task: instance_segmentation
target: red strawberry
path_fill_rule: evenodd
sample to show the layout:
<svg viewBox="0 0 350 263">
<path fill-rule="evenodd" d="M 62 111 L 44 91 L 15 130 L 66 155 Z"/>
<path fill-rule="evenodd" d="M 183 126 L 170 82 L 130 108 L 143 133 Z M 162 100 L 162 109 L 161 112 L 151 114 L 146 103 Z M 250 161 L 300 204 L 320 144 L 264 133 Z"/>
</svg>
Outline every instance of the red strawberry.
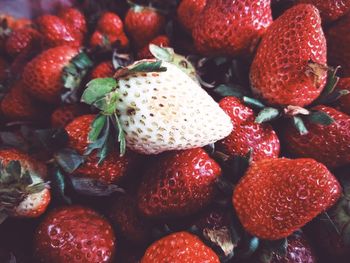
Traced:
<svg viewBox="0 0 350 263">
<path fill-rule="evenodd" d="M 305 135 L 301 135 L 294 128 L 287 128 L 285 132 L 285 137 L 286 145 L 291 153 L 299 157 L 305 157 L 312 158 L 332 168 L 341 166 L 350 163 L 350 146 L 349 142 L 350 138 L 350 116 L 327 106 L 320 105 L 312 108 L 312 110 L 326 113 L 336 121 L 329 125 L 324 125 L 312 123 L 310 121 L 305 125 L 309 132 Z"/>
<path fill-rule="evenodd" d="M 137 55 L 138 59 L 145 59 L 154 58 L 149 49 L 149 45 L 152 44 L 162 47 L 168 47 L 170 46 L 170 42 L 169 38 L 165 35 L 161 35 L 157 37 L 150 41 L 148 45 L 139 50 Z"/>
<path fill-rule="evenodd" d="M 148 217 L 160 217 L 183 216 L 194 213 L 210 203 L 214 197 L 215 191 L 215 181 L 220 176 L 221 170 L 220 166 L 212 159 L 208 155 L 204 150 L 200 148 L 166 153 L 158 158 L 146 171 L 138 192 L 138 205 L 141 212 Z"/>
<path fill-rule="evenodd" d="M 249 53 L 254 49 L 261 36 L 265 33 L 266 29 L 272 22 L 272 17 L 271 13 L 270 0 L 228 1 L 230 0 L 210 0 L 207 4 L 196 20 L 193 29 L 192 34 L 196 48 L 202 55 L 221 55 L 234 56 Z"/>
<path fill-rule="evenodd" d="M 115 70 L 113 66 L 112 62 L 108 61 L 104 61 L 99 64 L 92 70 L 91 75 L 91 79 L 113 77 Z"/>
<path fill-rule="evenodd" d="M 335 177 L 329 172 L 325 166 L 312 159 L 265 159 L 254 163 L 249 168 L 234 190 L 233 199 L 233 205 L 244 228 L 253 235 L 263 239 L 276 240 L 288 236 L 334 204 L 341 195 L 341 188 Z"/>
<path fill-rule="evenodd" d="M 47 170 L 46 165 L 34 159 L 26 154 L 14 149 L 8 149 L 4 150 L 0 150 L 0 161 L 1 165 L 0 184 L 1 197 L 0 195 L 1 216 L 5 215 L 19 217 L 37 217 L 44 213 L 51 199 L 50 191 L 44 181 L 47 175 Z"/>
<path fill-rule="evenodd" d="M 348 0 L 300 0 L 297 2 L 302 3 L 306 3 L 311 4 L 317 7 L 320 12 L 323 22 L 331 22 L 338 19 L 350 11 L 350 1 Z"/>
<path fill-rule="evenodd" d="M 276 158 L 279 156 L 280 146 L 279 140 L 276 134 L 270 125 L 266 124 L 259 124 L 255 122 L 255 115 L 253 110 L 243 104 L 238 98 L 232 97 L 226 97 L 220 101 L 220 107 L 230 116 L 234 128 L 230 135 L 218 143 L 219 148 L 225 153 L 232 156 L 237 155 L 242 156 L 246 156 L 250 149 L 252 150 L 252 160 L 255 161 L 266 158 Z"/>
<path fill-rule="evenodd" d="M 205 245 L 199 238 L 194 235 L 187 232 L 177 232 L 164 237 L 153 243 L 146 251 L 144 255 L 141 260 L 141 263 L 168 262 L 176 263 L 189 262 L 198 262 L 219 263 L 220 261 L 218 257 L 213 250 Z"/>
<path fill-rule="evenodd" d="M 342 96 L 339 100 L 339 106 L 341 111 L 345 113 L 350 115 L 350 94 Z M 350 77 L 348 78 L 341 78 L 338 83 L 336 88 L 339 90 L 348 90 L 350 93 Z"/>
<path fill-rule="evenodd" d="M 125 24 L 126 30 L 130 35 L 132 39 L 135 46 L 138 47 L 143 47 L 149 43 L 154 38 L 161 33 L 165 24 L 165 17 L 159 13 L 154 9 L 146 7 L 135 5 L 129 9 L 126 15 L 125 20 Z"/>
<path fill-rule="evenodd" d="M 78 50 L 75 48 L 67 46 L 61 46 L 46 50 L 40 54 L 27 64 L 23 73 L 23 79 L 26 89 L 33 97 L 49 103 L 55 103 L 59 102 L 61 93 L 64 90 L 62 76 L 64 67 L 68 66 L 69 62 L 78 54 Z"/>
<path fill-rule="evenodd" d="M 85 161 L 78 169 L 74 171 L 74 174 L 88 177 L 100 180 L 106 183 L 113 183 L 118 181 L 125 176 L 133 163 L 135 156 L 129 150 L 128 153 L 122 157 L 116 152 L 110 153 L 102 163 L 98 164 L 99 158 L 95 152 L 93 152 L 87 157 Z M 74 119 L 74 120 L 65 127 L 69 137 L 69 147 L 76 150 L 81 156 L 85 152 L 89 143 L 88 137 L 91 129 L 91 125 L 96 116 L 94 115 L 84 115 Z"/>
<path fill-rule="evenodd" d="M 0 104 L 1 111 L 5 117 L 9 120 L 16 121 L 24 121 L 22 120 L 30 121 L 37 120 L 43 118 L 42 109 L 37 102 L 33 101 L 26 92 L 22 81 L 17 81 L 11 88 L 10 90 L 4 97 L 1 101 Z"/>
<path fill-rule="evenodd" d="M 82 37 L 86 34 L 87 30 L 86 21 L 84 16 L 78 9 L 74 8 L 65 8 L 60 11 L 58 16 L 68 24 L 70 28 L 78 34 L 81 34 Z"/>
<path fill-rule="evenodd" d="M 350 77 L 350 49 L 348 43 L 350 43 L 350 36 L 349 32 L 350 24 L 350 14 L 349 14 L 330 27 L 326 32 L 327 41 L 328 49 L 328 57 L 330 65 L 335 66 L 341 66 L 340 72 L 343 77 Z"/>
<path fill-rule="evenodd" d="M 289 9 L 272 24 L 266 32 L 259 46 L 251 67 L 250 78 L 253 91 L 269 103 L 275 105 L 287 105 L 304 106 L 309 104 L 319 96 L 326 84 L 327 72 L 325 68 L 327 62 L 326 55 L 326 43 L 322 29 L 318 10 L 313 5 L 300 4 Z"/>
<path fill-rule="evenodd" d="M 80 104 L 71 104 L 69 105 L 64 105 L 58 108 L 52 113 L 51 118 L 51 126 L 54 128 L 60 128 L 64 127 L 74 119 L 77 117 L 87 113 L 88 112 L 85 106 Z"/>
<path fill-rule="evenodd" d="M 195 23 L 206 4 L 207 0 L 182 0 L 177 9 L 177 15 L 180 22 L 183 27 L 190 33 L 191 33 Z"/>
<path fill-rule="evenodd" d="M 71 206 L 69 207 L 64 207 L 51 211 L 41 223 L 35 232 L 34 241 L 35 256 L 38 262 L 66 263 L 67 262 L 73 263 L 80 262 L 92 263 L 99 262 L 112 262 L 115 251 L 115 236 L 112 228 L 106 219 L 93 210 L 78 206 Z"/>
<path fill-rule="evenodd" d="M 33 48 L 37 49 L 40 45 L 41 37 L 40 33 L 36 30 L 32 28 L 28 27 L 26 27 L 17 30 L 13 32 L 12 33 L 9 37 L 6 42 L 6 52 L 11 56 L 16 56 L 23 51 L 29 50 Z"/>
<path fill-rule="evenodd" d="M 139 214 L 136 200 L 133 196 L 129 195 L 125 195 L 120 197 L 115 201 L 109 211 L 109 217 L 111 224 L 112 222 L 124 237 L 126 239 L 136 244 L 144 244 L 148 241 L 151 236 L 151 229 L 149 224 L 146 219 L 142 218 Z"/>
</svg>

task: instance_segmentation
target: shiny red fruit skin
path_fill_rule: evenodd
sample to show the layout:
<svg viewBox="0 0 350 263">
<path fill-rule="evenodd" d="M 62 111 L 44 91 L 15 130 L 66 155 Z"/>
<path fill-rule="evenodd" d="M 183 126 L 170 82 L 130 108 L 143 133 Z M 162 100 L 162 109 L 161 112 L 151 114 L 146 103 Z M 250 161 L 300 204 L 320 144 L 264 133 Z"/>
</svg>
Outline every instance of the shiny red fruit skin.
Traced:
<svg viewBox="0 0 350 263">
<path fill-rule="evenodd" d="M 322 125 L 310 123 L 306 123 L 306 126 L 309 132 L 305 135 L 300 135 L 295 128 L 289 127 L 285 132 L 285 139 L 287 148 L 292 154 L 298 157 L 303 157 L 312 158 L 322 163 L 331 168 L 342 166 L 350 163 L 350 116 L 327 106 L 320 105 L 312 108 L 312 110 L 325 112 L 336 121 L 330 125 Z"/>
<path fill-rule="evenodd" d="M 252 52 L 260 38 L 265 32 L 267 27 L 272 23 L 272 17 L 270 4 L 270 0 L 248 0 L 250 1 L 210 0 L 207 4 L 196 20 L 193 29 L 192 34 L 196 48 L 202 55 L 222 55 L 229 56 L 244 55 Z"/>
<path fill-rule="evenodd" d="M 6 42 L 6 53 L 13 57 L 17 56 L 18 54 L 26 50 L 29 50 L 33 48 L 37 49 L 40 45 L 41 39 L 41 34 L 36 30 L 32 28 L 26 27 L 25 27 L 12 32 L 10 36 L 8 38 Z"/>
<path fill-rule="evenodd" d="M 191 33 L 194 26 L 195 22 L 198 18 L 199 15 L 205 7 L 207 0 L 182 0 L 179 5 L 177 9 L 177 15 L 178 19 L 183 27 L 187 30 L 187 32 Z"/>
<path fill-rule="evenodd" d="M 113 66 L 112 62 L 108 61 L 104 61 L 99 64 L 92 70 L 91 75 L 91 79 L 113 77 L 115 70 Z"/>
<path fill-rule="evenodd" d="M 261 124 L 255 123 L 255 115 L 253 110 L 243 104 L 238 98 L 232 97 L 226 97 L 220 101 L 219 105 L 230 117 L 234 128 L 230 135 L 218 142 L 218 148 L 225 153 L 231 156 L 241 156 L 243 157 L 247 155 L 250 149 L 252 150 L 251 157 L 253 161 L 256 161 L 267 158 L 276 158 L 279 156 L 280 148 L 280 143 L 276 134 L 271 125 L 265 123 Z"/>
<path fill-rule="evenodd" d="M 126 15 L 125 20 L 125 26 L 126 30 L 130 35 L 136 47 L 144 47 L 148 43 L 154 38 L 161 33 L 165 24 L 165 20 L 164 16 L 152 9 L 145 7 L 136 6 L 129 9 Z"/>
<path fill-rule="evenodd" d="M 211 248 L 208 247 L 196 236 L 187 232 L 177 232 L 160 239 L 152 244 L 146 251 L 142 259 L 141 258 L 141 263 L 171 262 L 172 263 L 200 263 L 204 262 L 209 263 L 219 263 L 220 261 L 218 257 Z"/>
<path fill-rule="evenodd" d="M 87 27 L 85 18 L 84 16 L 78 9 L 74 8 L 64 8 L 66 9 L 62 9 L 59 13 L 59 17 L 70 27 L 70 29 L 76 33 L 82 35 L 79 37 L 83 38 L 87 31 Z"/>
<path fill-rule="evenodd" d="M 341 187 L 337 180 L 328 170 L 323 164 L 319 163 L 312 159 L 283 159 L 266 159 L 253 163 L 249 168 L 234 190 L 233 199 L 233 204 L 241 223 L 246 230 L 253 235 L 263 239 L 274 240 L 284 238 L 288 236 L 334 204 L 341 195 Z"/>
<path fill-rule="evenodd" d="M 137 55 L 138 59 L 147 59 L 154 58 L 149 49 L 149 45 L 152 44 L 162 47 L 168 47 L 170 46 L 170 42 L 169 38 L 165 35 L 160 35 L 150 41 L 150 43 L 141 49 L 139 50 Z"/>
<path fill-rule="evenodd" d="M 342 77 L 350 77 L 350 47 L 348 43 L 350 43 L 350 36 L 349 32 L 350 24 L 350 13 L 343 18 L 338 21 L 329 27 L 329 28 L 326 32 L 329 64 L 332 66 L 341 66 L 339 71 Z"/>
<path fill-rule="evenodd" d="M 123 23 L 119 16 L 118 15 L 111 12 L 106 12 L 99 18 L 97 26 L 97 30 L 104 34 L 111 35 L 118 35 L 122 33 L 123 33 Z"/>
<path fill-rule="evenodd" d="M 82 262 L 91 263 L 112 262 L 115 251 L 115 238 L 112 227 L 103 217 L 93 210 L 78 206 L 71 206 L 60 208 L 52 211 L 47 215 L 38 227 L 35 233 L 34 240 L 34 251 L 37 262 L 68 263 Z"/>
<path fill-rule="evenodd" d="M 72 104 L 68 105 L 64 105 L 56 109 L 51 115 L 51 127 L 56 128 L 63 128 L 77 117 L 87 113 L 88 111 L 86 107 L 80 104 Z"/>
<path fill-rule="evenodd" d="M 37 56 L 26 65 L 23 74 L 23 80 L 27 91 L 35 98 L 48 103 L 58 103 L 60 100 L 60 96 L 63 89 L 62 74 L 63 68 L 69 64 L 69 63 L 78 53 L 78 49 L 68 46 L 60 46 L 46 50 Z"/>
<path fill-rule="evenodd" d="M 350 115 L 350 95 L 349 94 L 342 96 L 339 100 L 339 105 L 338 105 L 341 111 L 349 115 Z M 341 90 L 348 90 L 349 92 L 350 93 L 350 77 L 348 78 L 341 78 L 338 83 L 336 89 Z"/>
<path fill-rule="evenodd" d="M 155 163 L 152 163 L 145 173 L 138 191 L 138 204 L 140 212 L 147 217 L 157 218 L 183 216 L 194 213 L 210 203 L 214 197 L 215 193 L 215 181 L 220 176 L 221 170 L 220 166 L 212 159 L 208 155 L 204 150 L 199 148 L 182 151 L 170 152 L 160 156 Z"/>
<path fill-rule="evenodd" d="M 314 74 L 310 73 L 309 65 L 310 61 L 323 65 L 327 65 L 326 51 L 326 42 L 321 25 L 321 21 L 318 10 L 313 5 L 300 4 L 289 9 L 278 18 L 273 23 L 267 30 L 259 46 L 252 64 L 250 72 L 250 79 L 253 92 L 270 104 L 280 106 L 290 105 L 301 106 L 306 106 L 316 99 L 322 91 L 326 83 L 327 73 L 325 70 L 320 73 L 318 79 Z"/>
<path fill-rule="evenodd" d="M 299 0 L 298 2 L 300 3 L 304 3 L 311 4 L 317 7 L 317 8 L 320 12 L 321 17 L 323 22 L 324 22 L 328 23 L 338 19 L 350 11 L 350 1 L 348 0 Z"/>
<path fill-rule="evenodd" d="M 106 183 L 115 183 L 125 176 L 132 165 L 136 158 L 132 152 L 128 151 L 124 156 L 120 157 L 118 152 L 111 153 L 107 157 L 101 164 L 98 164 L 99 157 L 97 156 L 96 152 L 92 152 L 86 159 L 84 163 L 76 170 L 74 172 L 75 175 L 88 177 L 96 179 Z M 84 115 L 76 118 L 65 127 L 69 137 L 69 147 L 76 150 L 79 154 L 83 155 L 89 143 L 88 139 L 88 135 L 90 131 L 91 125 L 96 116 L 94 115 Z"/>
</svg>

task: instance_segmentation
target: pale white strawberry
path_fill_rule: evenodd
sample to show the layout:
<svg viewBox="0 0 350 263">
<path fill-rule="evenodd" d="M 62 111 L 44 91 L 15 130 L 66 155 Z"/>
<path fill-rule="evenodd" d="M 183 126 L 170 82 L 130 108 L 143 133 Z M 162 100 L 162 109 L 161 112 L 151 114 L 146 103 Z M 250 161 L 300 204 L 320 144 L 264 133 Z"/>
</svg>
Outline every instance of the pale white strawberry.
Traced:
<svg viewBox="0 0 350 263">
<path fill-rule="evenodd" d="M 173 64 L 152 60 L 142 60 L 128 67 L 130 71 L 126 75 L 123 70 L 115 75 L 116 79 L 115 86 L 110 92 L 104 95 L 107 100 L 106 104 L 112 104 L 115 99 L 114 94 L 118 94 L 119 98 L 115 103 L 115 108 L 120 126 L 124 133 L 128 149 L 144 154 L 157 154 L 165 151 L 186 149 L 200 147 L 213 143 L 229 135 L 233 128 L 230 119 L 214 100 L 190 77 Z M 96 100 L 88 98 L 95 86 L 90 84 L 83 96 L 83 101 L 93 105 Z M 158 68 L 153 65 L 158 62 Z"/>
</svg>

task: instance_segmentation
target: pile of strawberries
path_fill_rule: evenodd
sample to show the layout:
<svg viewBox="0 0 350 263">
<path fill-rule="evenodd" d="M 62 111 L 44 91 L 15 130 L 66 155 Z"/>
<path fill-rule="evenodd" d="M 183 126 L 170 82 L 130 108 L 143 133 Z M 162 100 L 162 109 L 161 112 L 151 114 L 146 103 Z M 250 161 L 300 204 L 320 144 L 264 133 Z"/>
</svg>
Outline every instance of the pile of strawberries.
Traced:
<svg viewBox="0 0 350 263">
<path fill-rule="evenodd" d="M 262 262 L 280 263 L 349 262 L 350 251 L 350 0 L 152 0 L 148 1 L 102 0 L 81 0 L 71 7 L 58 8 L 57 12 L 29 19 L 0 14 L 0 262 L 87 263 L 113 262 L 124 263 L 175 263 Z"/>
</svg>

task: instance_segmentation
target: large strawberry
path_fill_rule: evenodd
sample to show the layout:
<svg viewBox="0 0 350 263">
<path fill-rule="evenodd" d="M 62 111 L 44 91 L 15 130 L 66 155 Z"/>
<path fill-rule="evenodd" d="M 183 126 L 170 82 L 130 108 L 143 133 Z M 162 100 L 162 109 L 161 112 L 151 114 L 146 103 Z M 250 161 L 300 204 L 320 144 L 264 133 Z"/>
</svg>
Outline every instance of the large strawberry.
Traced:
<svg viewBox="0 0 350 263">
<path fill-rule="evenodd" d="M 340 71 L 339 71 L 343 77 L 350 77 L 350 49 L 348 44 L 350 41 L 350 36 L 349 32 L 350 24 L 350 13 L 343 18 L 334 24 L 330 26 L 326 32 L 328 52 L 328 57 L 330 65 L 335 66 L 341 66 Z"/>
<path fill-rule="evenodd" d="M 191 33 L 194 26 L 195 22 L 198 18 L 199 15 L 205 7 L 207 0 L 182 0 L 179 5 L 177 9 L 177 13 L 178 19 L 183 27 L 187 30 L 187 32 Z"/>
<path fill-rule="evenodd" d="M 79 53 L 78 49 L 68 46 L 60 46 L 46 50 L 41 53 L 32 60 L 25 66 L 23 74 L 23 80 L 27 91 L 34 97 L 42 101 L 49 103 L 57 103 L 61 100 L 61 96 L 64 92 L 64 88 L 73 89 L 78 87 L 80 82 L 79 81 L 86 72 L 85 69 L 90 66 L 90 61 L 87 61 L 83 53 Z"/>
<path fill-rule="evenodd" d="M 323 22 L 331 22 L 338 19 L 350 11 L 350 1 L 348 0 L 298 0 L 299 3 L 306 3 L 311 4 L 317 7 L 320 12 Z"/>
<path fill-rule="evenodd" d="M 8 149 L 0 151 L 0 221 L 3 221 L 7 216 L 24 217 L 37 217 L 44 213 L 50 201 L 51 196 L 47 185 L 44 181 L 47 175 L 47 169 L 45 164 L 43 164 L 26 154 L 14 149 Z"/>
<path fill-rule="evenodd" d="M 321 21 L 318 10 L 314 6 L 305 4 L 299 4 L 289 9 L 272 24 L 266 32 L 259 46 L 251 67 L 250 78 L 253 92 L 271 104 L 283 106 L 287 105 L 304 106 L 309 104 L 315 100 L 321 93 L 326 83 L 327 74 L 326 65 L 327 61 L 326 56 L 326 42 L 321 25 Z"/>
<path fill-rule="evenodd" d="M 305 157 L 312 158 L 332 168 L 342 166 L 350 163 L 350 144 L 348 143 L 350 139 L 350 116 L 334 109 L 330 107 L 320 105 L 311 109 L 317 111 L 326 113 L 335 121 L 329 125 L 323 125 L 309 121 L 305 124 L 308 130 L 308 134 L 302 135 L 292 128 L 288 128 L 286 129 L 284 138 L 286 142 L 286 145 L 290 152 L 299 157 Z"/>
<path fill-rule="evenodd" d="M 213 250 L 205 245 L 199 238 L 194 235 L 187 232 L 178 232 L 167 236 L 153 243 L 146 251 L 144 255 L 141 260 L 141 263 L 169 262 L 176 263 L 188 262 L 199 263 L 203 262 L 214 263 L 219 263 L 220 261 L 218 257 Z"/>
<path fill-rule="evenodd" d="M 14 57 L 24 51 L 29 51 L 32 49 L 40 49 L 41 36 L 39 32 L 33 28 L 27 27 L 26 28 L 22 28 L 15 31 L 10 35 L 6 42 L 6 51 L 9 55 Z"/>
<path fill-rule="evenodd" d="M 115 236 L 112 228 L 108 221 L 96 212 L 88 208 L 77 206 L 64 207 L 51 211 L 40 224 L 35 232 L 34 241 L 34 251 L 37 262 L 41 262 L 64 263 L 68 262 L 72 263 L 83 262 L 89 263 L 104 262 L 112 262 L 115 252 Z"/>
<path fill-rule="evenodd" d="M 129 149 L 146 154 L 155 154 L 165 151 L 186 149 L 204 146 L 226 137 L 232 131 L 232 124 L 230 119 L 212 98 L 189 76 L 176 66 L 167 62 L 151 60 L 145 60 L 134 63 L 126 68 L 122 68 L 117 71 L 114 78 L 96 79 L 90 82 L 82 97 L 82 101 L 95 106 L 103 112 L 99 119 L 98 129 L 94 129 L 98 138 L 102 136 L 101 127 L 107 122 L 112 121 L 110 127 L 116 126 L 119 131 L 119 140 L 123 149 L 125 140 Z"/>
<path fill-rule="evenodd" d="M 234 190 L 233 199 L 233 204 L 241 223 L 247 231 L 256 236 L 264 239 L 275 240 L 287 237 L 288 236 L 334 204 L 341 195 L 341 188 L 337 180 L 327 169 L 323 164 L 319 163 L 312 159 L 266 159 L 253 163 L 249 168 Z"/>
<path fill-rule="evenodd" d="M 341 111 L 347 114 L 350 114 L 350 95 L 348 94 L 341 97 L 340 96 L 339 102 L 339 106 Z M 340 78 L 340 79 L 336 87 L 336 89 L 341 90 L 347 90 L 350 94 L 350 77 L 346 78 Z"/>
<path fill-rule="evenodd" d="M 234 155 L 245 156 L 247 155 L 249 151 L 252 151 L 251 156 L 253 161 L 255 161 L 266 158 L 276 158 L 279 156 L 280 146 L 279 140 L 276 134 L 270 125 L 266 124 L 260 124 L 255 122 L 256 117 L 253 110 L 243 104 L 238 98 L 232 97 L 226 97 L 220 101 L 219 105 L 230 117 L 234 128 L 230 135 L 218 143 L 219 148 L 225 153 L 234 156 Z"/>
<path fill-rule="evenodd" d="M 201 53 L 205 55 L 222 55 L 233 56 L 250 53 L 255 47 L 260 38 L 267 28 L 272 22 L 272 17 L 271 13 L 270 0 L 250 0 L 240 1 L 218 0 L 210 0 L 207 4 L 196 20 L 193 29 L 192 34 L 196 48 Z"/>
<path fill-rule="evenodd" d="M 85 177 L 93 178 L 106 183 L 113 183 L 118 181 L 125 176 L 133 163 L 135 156 L 130 152 L 123 156 L 119 156 L 119 152 L 115 151 L 108 153 L 103 162 L 100 162 L 100 156 L 94 151 L 86 157 L 85 161 L 78 169 L 74 171 L 74 174 Z M 75 150 L 82 155 L 87 152 L 90 141 L 92 123 L 96 117 L 95 115 L 84 115 L 76 118 L 65 127 L 69 137 L 69 147 Z"/>
<path fill-rule="evenodd" d="M 55 110 L 51 115 L 51 126 L 55 128 L 62 128 L 72 121 L 77 117 L 82 115 L 88 113 L 88 111 L 85 105 L 79 104 L 68 104 L 60 107 Z"/>
<path fill-rule="evenodd" d="M 152 8 L 137 5 L 133 5 L 128 11 L 125 18 L 125 24 L 126 30 L 130 35 L 132 39 L 135 46 L 138 47 L 143 47 L 148 44 L 151 40 L 161 33 L 165 24 L 165 20 L 164 16 L 159 13 L 159 12 Z"/>
<path fill-rule="evenodd" d="M 215 195 L 215 183 L 221 172 L 220 166 L 212 159 L 208 155 L 204 150 L 199 148 L 189 150 L 172 152 L 166 153 L 158 158 L 146 171 L 138 191 L 138 205 L 141 212 L 148 217 L 161 217 L 182 216 L 194 213 L 210 203 L 213 199 Z"/>
</svg>

